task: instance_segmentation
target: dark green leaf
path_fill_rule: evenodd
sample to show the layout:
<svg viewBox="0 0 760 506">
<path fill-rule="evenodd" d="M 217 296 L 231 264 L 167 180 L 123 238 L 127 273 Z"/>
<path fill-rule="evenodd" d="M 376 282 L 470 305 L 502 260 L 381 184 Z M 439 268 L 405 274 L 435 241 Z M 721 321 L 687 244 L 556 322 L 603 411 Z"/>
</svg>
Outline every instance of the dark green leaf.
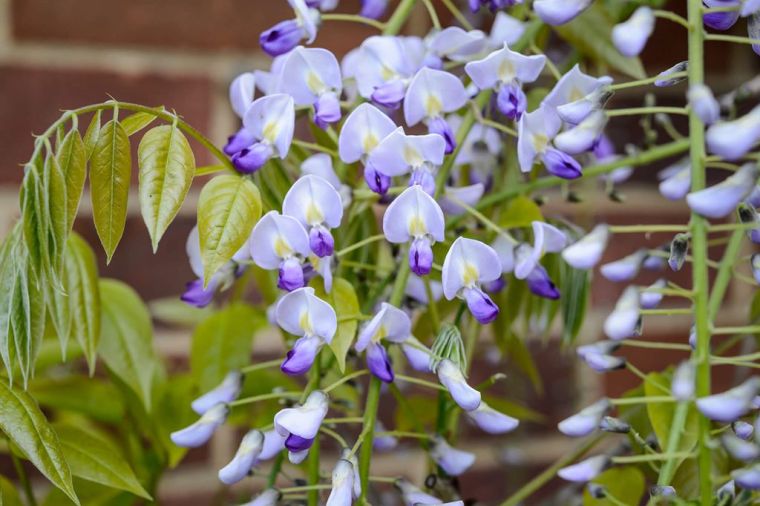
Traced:
<svg viewBox="0 0 760 506">
<path fill-rule="evenodd" d="M 106 438 L 91 428 L 86 430 L 70 425 L 56 424 L 55 429 L 59 437 L 64 454 L 70 466 L 72 474 L 81 478 L 114 488 L 127 491 L 144 498 L 151 499 L 150 495 L 145 491 L 132 470 L 127 464 L 124 456 L 119 448 Z"/>
<path fill-rule="evenodd" d="M 28 393 L 11 387 L 4 382 L 0 382 L 0 404 L 3 408 L 0 412 L 0 428 L 8 437 L 49 481 L 66 493 L 71 500 L 79 504 L 72 482 L 71 472 L 65 458 L 57 435 L 50 425 L 34 400 Z"/>
<path fill-rule="evenodd" d="M 147 412 L 151 411 L 151 395 L 154 378 L 158 369 L 158 360 L 153 347 L 153 330 L 148 311 L 135 291 L 120 281 L 104 279 L 100 281 L 101 307 L 101 333 L 98 351 L 109 370 L 136 394 Z"/>
<path fill-rule="evenodd" d="M 563 325 L 562 336 L 562 342 L 566 345 L 572 345 L 575 341 L 583 324 L 588 301 L 589 281 L 589 271 L 573 268 L 563 260 L 560 263 L 560 276 L 559 285 L 562 293 L 560 304 Z"/>
<path fill-rule="evenodd" d="M 26 171 L 20 194 L 24 239 L 29 260 L 34 267 L 35 273 L 50 272 L 51 268 L 49 256 L 47 221 L 47 207 L 43 205 L 43 198 L 42 163 L 40 162 L 26 165 Z"/>
<path fill-rule="evenodd" d="M 30 384 L 30 392 L 41 405 L 47 408 L 80 413 L 99 421 L 111 423 L 119 423 L 124 416 L 125 408 L 119 392 L 112 384 L 93 378 L 88 378 L 84 376 L 73 375 L 60 378 L 42 378 L 33 380 Z"/>
<path fill-rule="evenodd" d="M 222 381 L 228 372 L 243 367 L 250 362 L 251 349 L 254 334 L 268 324 L 266 317 L 254 308 L 242 303 L 233 303 L 203 321 L 193 332 L 190 362 L 192 374 L 201 391 L 208 391 Z"/>
<path fill-rule="evenodd" d="M 503 228 L 507 229 L 512 228 L 531 227 L 533 221 L 543 221 L 543 217 L 539 206 L 530 198 L 524 196 L 520 196 L 511 200 L 507 206 L 500 213 L 499 225 Z"/>
<path fill-rule="evenodd" d="M 22 246 L 21 241 L 22 228 L 18 222 L 11 232 L 5 239 L 0 247 L 0 286 L 7 287 L 14 287 L 17 266 L 16 263 L 19 257 L 17 255 L 18 249 Z M 10 326 L 12 311 L 13 289 L 0 290 L 0 355 L 9 377 L 12 377 L 12 365 L 10 355 L 11 340 L 9 335 L 11 331 Z"/>
<path fill-rule="evenodd" d="M 90 161 L 90 183 L 93 217 L 96 230 L 106 253 L 109 262 L 123 234 L 126 221 L 128 197 L 131 175 L 131 156 L 129 138 L 121 124 L 112 119 L 102 128 Z"/>
</svg>

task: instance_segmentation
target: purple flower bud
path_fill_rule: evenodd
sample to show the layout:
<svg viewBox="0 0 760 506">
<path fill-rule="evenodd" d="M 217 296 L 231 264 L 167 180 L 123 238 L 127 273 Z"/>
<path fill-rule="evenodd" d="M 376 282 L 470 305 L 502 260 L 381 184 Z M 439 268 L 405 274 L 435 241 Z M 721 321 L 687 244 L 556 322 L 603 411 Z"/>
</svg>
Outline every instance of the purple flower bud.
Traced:
<svg viewBox="0 0 760 506">
<path fill-rule="evenodd" d="M 690 190 L 691 184 L 691 166 L 688 159 L 684 159 L 671 166 L 661 171 L 658 175 L 661 181 L 659 184 L 659 191 L 665 198 L 675 201 L 684 198 Z"/>
<path fill-rule="evenodd" d="M 561 25 L 570 21 L 576 17 L 589 7 L 593 0 L 536 0 L 533 5 L 536 14 L 546 23 L 553 26 Z"/>
<path fill-rule="evenodd" d="M 695 84 L 690 86 L 687 95 L 690 105 L 694 110 L 696 114 L 705 125 L 711 125 L 720 119 L 720 106 L 709 87 L 703 84 Z"/>
<path fill-rule="evenodd" d="M 241 389 L 243 378 L 242 374 L 238 371 L 231 371 L 218 386 L 213 389 L 192 402 L 191 407 L 197 414 L 202 415 L 219 403 L 228 403 L 238 398 Z"/>
<path fill-rule="evenodd" d="M 688 61 L 682 61 L 663 71 L 658 74 L 657 79 L 654 84 L 657 87 L 668 87 L 673 86 L 687 79 L 686 76 L 671 77 L 675 74 L 687 71 L 688 67 Z"/>
<path fill-rule="evenodd" d="M 666 287 L 667 282 L 663 277 L 651 285 L 640 292 L 640 306 L 644 309 L 652 309 L 657 307 L 663 299 L 663 294 L 659 290 Z"/>
<path fill-rule="evenodd" d="M 435 191 L 435 179 L 429 168 L 424 166 L 422 167 L 413 169 L 409 181 L 409 186 L 419 185 L 426 194 L 433 196 Z"/>
<path fill-rule="evenodd" d="M 643 6 L 638 8 L 628 20 L 615 26 L 612 31 L 612 39 L 615 46 L 622 55 L 632 57 L 639 55 L 642 51 L 653 31 L 655 26 L 655 17 L 651 8 Z"/>
<path fill-rule="evenodd" d="M 490 434 L 504 434 L 516 429 L 519 424 L 519 420 L 493 409 L 484 402 L 481 402 L 477 409 L 467 412 L 467 416 L 480 428 L 484 431 Z"/>
<path fill-rule="evenodd" d="M 725 392 L 697 399 L 697 407 L 702 414 L 712 420 L 729 423 L 737 420 L 751 409 L 753 399 L 760 388 L 760 377 L 752 377 L 740 385 Z"/>
<path fill-rule="evenodd" d="M 287 352 L 286 358 L 281 366 L 281 370 L 285 373 L 292 376 L 300 375 L 308 371 L 311 367 L 315 359 L 318 352 L 324 343 L 319 337 L 313 336 L 305 336 L 298 339 L 295 343 L 292 349 Z"/>
<path fill-rule="evenodd" d="M 317 101 L 314 105 L 315 112 L 314 115 L 314 121 L 320 128 L 325 129 L 331 124 L 339 121 L 341 117 L 340 103 L 338 98 L 335 93 L 327 92 L 320 95 Z"/>
<path fill-rule="evenodd" d="M 255 172 L 261 168 L 271 157 L 274 153 L 271 144 L 264 142 L 257 142 L 243 149 L 232 156 L 232 163 L 238 171 L 244 174 L 250 174 Z"/>
<path fill-rule="evenodd" d="M 213 301 L 217 286 L 216 278 L 212 277 L 206 289 L 203 288 L 203 279 L 197 279 L 187 283 L 185 291 L 180 298 L 183 302 L 196 307 L 201 308 L 205 307 Z"/>
<path fill-rule="evenodd" d="M 445 154 L 450 154 L 453 152 L 457 145 L 455 136 L 449 124 L 442 117 L 438 116 L 430 119 L 428 122 L 428 129 L 429 133 L 441 135 L 445 141 L 446 146 L 445 150 Z"/>
<path fill-rule="evenodd" d="M 601 274 L 607 279 L 614 282 L 628 281 L 632 279 L 637 275 L 646 254 L 646 250 L 639 250 L 619 260 L 602 265 L 600 269 Z"/>
<path fill-rule="evenodd" d="M 181 430 L 171 433 L 170 437 L 172 441 L 178 446 L 186 448 L 195 448 L 203 445 L 210 439 L 216 429 L 223 424 L 226 419 L 229 412 L 228 406 L 223 403 L 218 403 L 203 414 L 200 419 L 193 424 Z"/>
<path fill-rule="evenodd" d="M 240 481 L 247 475 L 253 466 L 263 447 L 264 440 L 264 436 L 262 432 L 258 430 L 251 430 L 244 436 L 238 449 L 232 460 L 223 468 L 219 471 L 218 476 L 220 480 L 227 485 L 231 485 Z"/>
<path fill-rule="evenodd" d="M 477 409 L 481 402 L 481 396 L 480 392 L 468 385 L 462 372 L 458 366 L 448 359 L 443 359 L 438 366 L 436 372 L 442 385 L 446 387 L 454 400 L 464 411 L 471 411 Z"/>
<path fill-rule="evenodd" d="M 579 346 L 576 350 L 577 355 L 582 358 L 584 358 L 589 354 L 609 354 L 617 350 L 621 345 L 617 342 L 609 340 L 600 341 L 590 344 Z"/>
<path fill-rule="evenodd" d="M 491 299 L 491 298 L 480 289 L 476 288 L 465 288 L 464 295 L 468 308 L 479 323 L 483 324 L 487 324 L 495 320 L 499 313 L 499 308 Z"/>
<path fill-rule="evenodd" d="M 304 438 L 295 434 L 290 434 L 287 438 L 285 442 L 285 448 L 289 451 L 294 453 L 298 453 L 309 449 L 313 445 L 314 439 Z"/>
<path fill-rule="evenodd" d="M 391 383 L 394 379 L 394 374 L 390 359 L 384 346 L 378 343 L 372 343 L 367 347 L 366 354 L 366 360 L 368 368 L 372 374 L 385 383 Z"/>
<path fill-rule="evenodd" d="M 739 13 L 738 9 L 733 11 L 707 13 L 703 14 L 703 21 L 705 25 L 716 30 L 723 31 L 727 30 L 735 24 L 739 17 Z M 717 7 L 728 7 L 739 6 L 739 0 L 703 0 L 704 6 L 708 8 Z"/>
<path fill-rule="evenodd" d="M 436 436 L 433 441 L 433 446 L 429 452 L 434 461 L 450 476 L 458 476 L 464 473 L 470 467 L 475 463 L 475 454 L 457 449 L 451 446 L 440 436 Z"/>
<path fill-rule="evenodd" d="M 412 271 L 419 276 L 424 276 L 430 273 L 433 261 L 433 253 L 429 238 L 423 236 L 419 238 L 414 239 L 409 250 L 409 263 Z"/>
<path fill-rule="evenodd" d="M 750 15 L 747 21 L 747 29 L 748 35 L 750 39 L 757 40 L 760 36 L 760 11 L 756 11 Z M 760 55 L 760 44 L 755 43 L 751 45 L 752 49 L 756 54 Z"/>
<path fill-rule="evenodd" d="M 601 373 L 609 372 L 615 370 L 623 369 L 626 364 L 626 358 L 601 353 L 589 352 L 582 357 L 583 359 L 590 368 L 596 372 Z"/>
<path fill-rule="evenodd" d="M 720 156 L 729 161 L 740 159 L 746 155 L 760 139 L 760 106 L 757 106 L 745 115 L 730 121 L 721 121 L 710 126 L 706 133 L 706 142 L 709 152 Z"/>
<path fill-rule="evenodd" d="M 369 187 L 372 191 L 381 195 L 385 195 L 387 192 L 391 184 L 391 177 L 388 176 L 375 169 L 373 165 L 369 164 L 364 167 L 364 178 Z"/>
<path fill-rule="evenodd" d="M 678 365 L 673 374 L 671 384 L 671 391 L 674 397 L 679 401 L 687 401 L 693 398 L 695 387 L 695 371 L 694 364 L 689 361 L 683 361 Z"/>
<path fill-rule="evenodd" d="M 591 150 L 598 141 L 607 122 L 607 116 L 602 110 L 596 110 L 592 112 L 577 125 L 557 135 L 554 140 L 554 145 L 564 153 L 572 155 L 579 154 Z"/>
<path fill-rule="evenodd" d="M 529 290 L 534 294 L 540 297 L 555 300 L 560 298 L 560 293 L 548 275 L 545 269 L 541 266 L 537 265 L 526 278 Z"/>
<path fill-rule="evenodd" d="M 398 444 L 398 439 L 391 435 L 385 434 L 379 435 L 377 434 L 386 432 L 385 428 L 381 422 L 377 419 L 375 433 L 373 440 L 373 449 L 383 452 L 394 449 Z"/>
<path fill-rule="evenodd" d="M 521 87 L 514 82 L 507 84 L 502 84 L 498 91 L 497 98 L 497 106 L 500 112 L 505 115 L 508 119 L 518 121 L 527 108 L 527 98 Z"/>
<path fill-rule="evenodd" d="M 633 336 L 640 335 L 641 319 L 638 288 L 629 285 L 618 300 L 614 309 L 606 319 L 603 326 L 605 334 L 612 340 L 622 340 Z"/>
<path fill-rule="evenodd" d="M 716 493 L 716 495 L 719 500 L 723 500 L 726 498 L 731 498 L 735 497 L 735 484 L 733 480 L 730 480 L 720 487 Z"/>
<path fill-rule="evenodd" d="M 670 245 L 670 254 L 668 260 L 669 267 L 675 272 L 679 271 L 685 262 L 689 246 L 689 234 L 681 233 L 675 236 Z"/>
<path fill-rule="evenodd" d="M 403 100 L 406 90 L 406 83 L 400 79 L 394 79 L 394 80 L 387 82 L 376 87 L 375 88 L 370 97 L 373 102 L 382 106 L 392 109 L 397 109 Z"/>
<path fill-rule="evenodd" d="M 677 497 L 676 489 L 672 486 L 666 485 L 655 485 L 650 488 L 650 495 L 653 497 Z"/>
<path fill-rule="evenodd" d="M 689 193 L 686 198 L 689 206 L 692 210 L 708 218 L 722 218 L 734 211 L 741 201 L 751 193 L 755 186 L 758 178 L 758 167 L 754 162 L 745 164 L 732 175 L 722 182 L 715 185 L 696 192 Z"/>
<path fill-rule="evenodd" d="M 402 350 L 410 366 L 414 369 L 421 372 L 430 372 L 430 362 L 431 354 L 430 350 L 421 343 L 415 337 L 409 337 L 406 342 L 402 343 Z"/>
<path fill-rule="evenodd" d="M 283 290 L 292 291 L 302 287 L 305 285 L 303 270 L 301 263 L 296 257 L 290 257 L 282 261 L 279 267 L 278 282 L 277 286 Z"/>
<path fill-rule="evenodd" d="M 568 481 L 583 483 L 592 480 L 608 467 L 610 460 L 606 455 L 599 455 L 591 457 L 576 464 L 562 468 L 557 473 L 560 477 Z"/>
<path fill-rule="evenodd" d="M 542 159 L 547 171 L 553 175 L 565 179 L 575 179 L 582 176 L 582 170 L 580 165 L 574 158 L 563 152 L 553 148 L 548 148 L 543 154 Z"/>
<path fill-rule="evenodd" d="M 760 463 L 756 463 L 750 467 L 747 467 L 733 471 L 731 475 L 734 479 L 735 483 L 742 488 L 749 490 L 760 490 Z"/>
<path fill-rule="evenodd" d="M 744 440 L 749 440 L 752 436 L 754 429 L 753 425 L 744 421 L 740 420 L 731 424 L 732 429 L 736 435 L 738 437 Z"/>
<path fill-rule="evenodd" d="M 311 228 L 309 232 L 309 237 L 310 247 L 314 254 L 321 258 L 332 255 L 334 248 L 334 240 L 331 232 L 321 225 L 318 225 Z"/>
<path fill-rule="evenodd" d="M 269 29 L 265 31 L 260 35 L 259 42 L 264 52 L 273 57 L 287 53 L 296 47 L 303 36 L 303 31 L 296 20 L 292 19 L 279 22 Z"/>
<path fill-rule="evenodd" d="M 361 7 L 360 14 L 361 16 L 373 19 L 378 19 L 383 16 L 387 8 L 388 0 L 361 0 Z"/>
<path fill-rule="evenodd" d="M 608 399 L 604 398 L 585 408 L 576 414 L 565 419 L 558 424 L 559 431 L 568 436 L 575 437 L 581 437 L 592 433 L 598 426 L 604 416 L 609 412 L 611 406 Z"/>
<path fill-rule="evenodd" d="M 738 437 L 731 433 L 727 433 L 722 436 L 721 441 L 727 452 L 735 459 L 747 462 L 758 459 L 760 456 L 760 447 L 752 442 L 746 441 Z"/>
<path fill-rule="evenodd" d="M 223 150 L 225 154 L 231 156 L 252 145 L 256 142 L 255 135 L 249 130 L 243 127 L 234 134 L 228 137 L 228 141 Z"/>
</svg>

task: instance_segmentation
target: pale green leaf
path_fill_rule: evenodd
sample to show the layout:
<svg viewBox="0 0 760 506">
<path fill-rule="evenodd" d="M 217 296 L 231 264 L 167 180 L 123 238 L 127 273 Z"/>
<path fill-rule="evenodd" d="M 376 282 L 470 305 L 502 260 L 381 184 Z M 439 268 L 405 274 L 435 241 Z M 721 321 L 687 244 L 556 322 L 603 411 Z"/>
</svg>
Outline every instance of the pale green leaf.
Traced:
<svg viewBox="0 0 760 506">
<path fill-rule="evenodd" d="M 125 411 L 124 403 L 118 390 L 110 383 L 94 378 L 77 375 L 70 375 L 60 378 L 36 378 L 30 384 L 29 390 L 40 405 L 52 409 L 82 413 L 95 420 L 111 423 L 119 423 L 123 418 Z"/>
<path fill-rule="evenodd" d="M 24 505 L 19 496 L 15 485 L 0 475 L 0 506 L 24 506 Z"/>
<path fill-rule="evenodd" d="M 642 472 L 637 468 L 633 466 L 627 466 L 623 467 L 615 467 L 607 470 L 592 480 L 595 483 L 604 487 L 610 495 L 620 502 L 614 502 L 608 499 L 597 499 L 592 497 L 586 488 L 584 492 L 583 501 L 583 506 L 619 506 L 622 504 L 628 506 L 635 506 L 639 505 L 644 494 L 645 490 L 645 478 Z"/>
<path fill-rule="evenodd" d="M 101 111 L 97 110 L 93 115 L 84 136 L 85 154 L 87 159 L 90 159 L 94 151 L 100 135 L 101 127 Z"/>
<path fill-rule="evenodd" d="M 562 260 L 560 264 L 560 280 L 559 285 L 563 296 L 559 299 L 563 325 L 562 338 L 563 344 L 570 345 L 574 343 L 581 329 L 586 313 L 586 309 L 589 297 L 589 271 L 574 268 Z"/>
<path fill-rule="evenodd" d="M 102 128 L 90 161 L 90 181 L 93 217 L 96 230 L 107 256 L 109 263 L 123 234 L 126 221 L 128 197 L 131 175 L 131 156 L 129 138 L 121 125 L 117 121 L 111 120 Z"/>
<path fill-rule="evenodd" d="M 5 239 L 0 247 L 0 286 L 7 287 L 13 287 L 15 282 L 16 268 L 16 264 L 19 258 L 17 254 L 19 247 L 22 245 L 21 240 L 22 228 L 18 222 L 11 232 Z M 9 377 L 12 377 L 12 367 L 10 353 L 10 326 L 12 311 L 13 289 L 0 290 L 0 355 Z"/>
<path fill-rule="evenodd" d="M 355 337 L 358 325 L 358 321 L 355 317 L 361 312 L 359 302 L 353 286 L 346 279 L 338 278 L 333 279 L 332 289 L 329 294 L 325 294 L 322 279 L 315 279 L 314 286 L 316 295 L 325 300 L 335 309 L 338 319 L 338 326 L 337 331 L 329 346 L 336 358 L 341 374 L 345 371 L 346 356 Z"/>
<path fill-rule="evenodd" d="M 234 303 L 205 319 L 193 332 L 190 362 L 190 367 L 194 378 L 201 391 L 206 391 L 216 386 L 230 371 L 238 369 L 248 364 L 250 359 L 253 337 L 256 332 L 267 325 L 266 317 L 254 308 L 242 303 Z"/>
<path fill-rule="evenodd" d="M 63 142 L 58 149 L 56 156 L 58 164 L 65 177 L 66 184 L 67 216 L 68 229 L 70 230 L 73 225 L 80 203 L 86 177 L 87 154 L 84 142 L 77 129 L 72 129 L 64 138 Z"/>
<path fill-rule="evenodd" d="M 143 498 L 152 499 L 148 493 L 139 482 L 134 472 L 129 466 L 121 450 L 105 437 L 91 428 L 85 430 L 68 424 L 56 424 L 54 428 L 58 435 L 65 456 L 69 464 L 73 475 L 87 480 L 121 490 L 127 491 Z"/>
<path fill-rule="evenodd" d="M 0 428 L 6 435 L 23 453 L 28 460 L 54 485 L 64 491 L 71 500 L 79 504 L 72 482 L 72 477 L 57 435 L 50 425 L 34 400 L 28 393 L 11 387 L 4 382 L 0 382 L 0 404 L 3 408 L 0 412 Z"/>
<path fill-rule="evenodd" d="M 184 327 L 194 327 L 214 313 L 214 307 L 210 305 L 202 308 L 199 308 L 186 303 L 175 296 L 168 297 L 149 301 L 148 306 L 152 316 L 156 320 L 168 325 Z"/>
<path fill-rule="evenodd" d="M 30 262 L 23 258 L 17 258 L 15 278 L 12 288 L 10 315 L 9 340 L 13 345 L 11 352 L 15 357 L 21 372 L 22 377 L 25 387 L 32 374 L 37 353 L 43 337 L 45 327 L 46 307 L 45 294 L 41 290 L 41 280 L 36 279 Z"/>
<path fill-rule="evenodd" d="M 50 266 L 47 225 L 47 207 L 43 205 L 43 194 L 42 168 L 41 162 L 27 165 L 25 169 L 26 173 L 22 185 L 20 195 L 24 240 L 29 259 L 36 272 L 49 272 Z"/>
<path fill-rule="evenodd" d="M 121 120 L 121 123 L 126 133 L 130 136 L 134 135 L 151 124 L 158 117 L 154 114 L 146 112 L 136 112 Z M 163 111 L 163 107 L 157 108 L 157 112 Z"/>
<path fill-rule="evenodd" d="M 159 126 L 152 129 L 143 136 L 138 149 L 139 171 L 139 191 L 142 216 L 150 234 L 154 253 L 160 239 L 178 212 L 192 183 L 195 170 L 195 159 L 189 143 L 176 124 Z"/>
<path fill-rule="evenodd" d="M 222 175 L 214 178 L 205 185 L 201 192 L 198 204 L 197 218 L 200 240 L 200 246 L 204 271 L 204 284 L 207 284 L 213 274 L 233 256 L 247 241 L 254 226 L 261 214 L 261 199 L 258 189 L 249 179 L 234 175 Z"/>
<path fill-rule="evenodd" d="M 147 412 L 151 411 L 151 396 L 153 383 L 157 368 L 157 357 L 153 348 L 153 331 L 149 313 L 140 298 L 134 290 L 122 282 L 109 279 L 102 279 L 99 285 L 101 297 L 101 333 L 98 351 L 109 370 L 137 395 Z"/>
<path fill-rule="evenodd" d="M 597 4 L 592 6 L 572 21 L 564 25 L 554 27 L 557 33 L 564 39 L 569 42 L 574 49 L 595 60 L 606 64 L 618 71 L 630 76 L 635 79 L 642 79 L 647 76 L 639 59 L 635 58 L 624 57 L 614 46 L 611 39 L 611 32 L 615 22 L 607 14 L 602 6 Z"/>
<path fill-rule="evenodd" d="M 49 237 L 48 245 L 50 262 L 52 270 L 51 274 L 56 282 L 60 282 L 60 273 L 63 263 L 63 259 L 69 227 L 68 218 L 68 202 L 66 190 L 66 178 L 54 156 L 48 156 L 45 161 L 43 174 L 45 202 L 48 208 L 47 216 L 48 222 L 47 228 Z"/>
<path fill-rule="evenodd" d="M 533 221 L 543 221 L 543 217 L 539 207 L 531 198 L 524 196 L 518 196 L 510 201 L 508 205 L 500 213 L 499 225 L 505 229 L 513 228 L 530 227 Z"/>
<path fill-rule="evenodd" d="M 101 307 L 100 292 L 98 284 L 98 269 L 95 254 L 85 240 L 77 234 L 71 234 L 68 241 L 65 262 L 67 297 L 70 316 L 70 336 L 75 337 L 82 349 L 87 360 L 92 375 L 96 361 L 96 355 L 101 329 Z"/>
</svg>

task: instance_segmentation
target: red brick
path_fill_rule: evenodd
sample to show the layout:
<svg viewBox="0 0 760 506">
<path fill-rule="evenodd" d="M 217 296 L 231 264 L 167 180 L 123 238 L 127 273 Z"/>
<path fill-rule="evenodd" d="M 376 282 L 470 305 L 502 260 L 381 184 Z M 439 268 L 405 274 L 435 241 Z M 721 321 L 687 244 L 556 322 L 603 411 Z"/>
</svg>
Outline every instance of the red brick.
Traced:
<svg viewBox="0 0 760 506">
<path fill-rule="evenodd" d="M 30 157 L 33 146 L 32 133 L 40 134 L 61 115 L 61 109 L 69 109 L 108 100 L 108 94 L 120 100 L 149 105 L 164 105 L 170 109 L 176 109 L 189 122 L 201 131 L 208 131 L 213 87 L 207 79 L 195 77 L 168 77 L 149 74 L 135 75 L 119 75 L 115 73 L 95 71 L 36 69 L 14 66 L 2 66 L 0 70 L 0 95 L 7 98 L 0 102 L 0 161 L 5 169 L 0 172 L 0 182 L 20 181 L 22 172 L 20 166 Z M 199 163 L 207 161 L 208 157 L 202 149 L 194 149 Z M 80 128 L 83 134 L 87 123 Z"/>
<path fill-rule="evenodd" d="M 161 0 L 114 0 L 106 2 L 98 0 L 12 0 L 13 35 L 19 41 L 59 41 L 82 44 L 158 46 L 171 48 L 217 50 L 222 49 L 240 49 L 259 50 L 259 33 L 278 22 L 293 17 L 293 12 L 284 0 L 266 2 L 245 0 Z M 316 44 L 344 53 L 378 30 L 355 23 L 330 22 L 321 29 Z M 359 0 L 342 1 L 340 11 L 355 13 L 359 11 Z"/>
</svg>

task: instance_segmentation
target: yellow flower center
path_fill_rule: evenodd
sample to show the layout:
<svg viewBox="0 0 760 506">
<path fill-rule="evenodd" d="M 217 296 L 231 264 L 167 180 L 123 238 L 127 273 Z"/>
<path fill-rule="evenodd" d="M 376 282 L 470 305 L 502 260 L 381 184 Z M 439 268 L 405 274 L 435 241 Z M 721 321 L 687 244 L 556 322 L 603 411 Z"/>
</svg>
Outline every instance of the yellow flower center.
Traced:
<svg viewBox="0 0 760 506">
<path fill-rule="evenodd" d="M 372 342 L 378 343 L 384 338 L 387 336 L 387 330 L 385 326 L 386 325 L 380 325 L 376 332 L 375 333 L 372 338 Z"/>
<path fill-rule="evenodd" d="M 409 234 L 414 237 L 424 236 L 427 232 L 425 224 L 419 214 L 415 214 L 410 220 L 408 226 Z"/>
<path fill-rule="evenodd" d="M 324 221 L 324 216 L 320 209 L 313 200 L 308 203 L 305 215 L 306 220 L 309 224 L 314 225 L 318 224 Z"/>
<path fill-rule="evenodd" d="M 404 146 L 404 153 L 403 151 L 404 160 L 412 167 L 417 167 L 421 165 L 425 161 L 421 155 L 418 150 L 408 144 Z"/>
<path fill-rule="evenodd" d="M 510 82 L 515 76 L 515 71 L 513 63 L 509 59 L 504 59 L 499 66 L 498 73 L 499 77 L 502 82 Z"/>
<path fill-rule="evenodd" d="M 426 102 L 426 109 L 428 117 L 435 117 L 440 116 L 441 111 L 443 106 L 440 100 L 437 96 L 433 94 L 428 94 Z"/>
<path fill-rule="evenodd" d="M 372 132 L 370 132 L 365 135 L 363 139 L 362 146 L 364 153 L 368 153 L 377 146 L 378 142 L 378 137 Z"/>
<path fill-rule="evenodd" d="M 314 94 L 318 94 L 322 93 L 325 89 L 324 83 L 317 74 L 310 70 L 307 75 L 307 85 Z"/>
<path fill-rule="evenodd" d="M 262 132 L 263 138 L 269 142 L 270 144 L 274 144 L 278 135 L 280 126 L 277 121 L 270 121 L 265 124 Z"/>
<path fill-rule="evenodd" d="M 281 258 L 286 258 L 292 255 L 293 252 L 288 242 L 279 234 L 275 242 L 274 249 L 277 256 Z"/>
<path fill-rule="evenodd" d="M 305 335 L 313 335 L 313 329 L 310 317 L 307 311 L 303 311 L 300 316 L 299 320 L 299 324 L 303 331 Z"/>
<path fill-rule="evenodd" d="M 479 278 L 479 272 L 476 266 L 469 262 L 465 261 L 464 266 L 462 270 L 462 282 L 465 287 L 470 287 L 476 284 Z"/>
</svg>

